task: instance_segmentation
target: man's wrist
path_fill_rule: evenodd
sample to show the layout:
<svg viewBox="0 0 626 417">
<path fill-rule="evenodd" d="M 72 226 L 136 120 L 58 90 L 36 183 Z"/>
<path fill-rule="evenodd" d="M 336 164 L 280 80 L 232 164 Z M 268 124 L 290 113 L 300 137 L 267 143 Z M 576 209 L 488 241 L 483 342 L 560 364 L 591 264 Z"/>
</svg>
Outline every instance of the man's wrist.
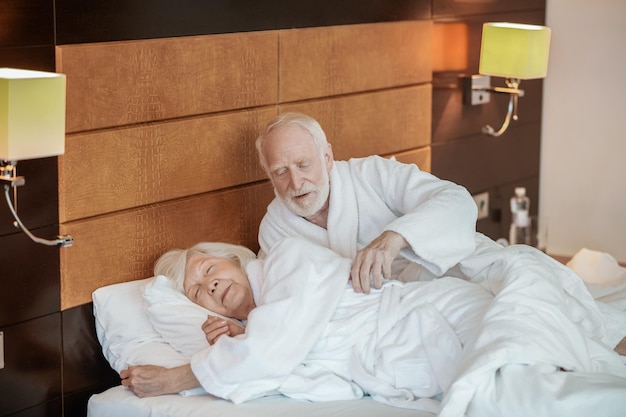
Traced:
<svg viewBox="0 0 626 417">
<path fill-rule="evenodd" d="M 396 248 L 398 251 L 409 246 L 408 241 L 399 233 L 395 231 L 390 230 L 386 230 L 385 232 L 389 237 L 389 239 L 391 239 L 392 246 Z"/>
</svg>

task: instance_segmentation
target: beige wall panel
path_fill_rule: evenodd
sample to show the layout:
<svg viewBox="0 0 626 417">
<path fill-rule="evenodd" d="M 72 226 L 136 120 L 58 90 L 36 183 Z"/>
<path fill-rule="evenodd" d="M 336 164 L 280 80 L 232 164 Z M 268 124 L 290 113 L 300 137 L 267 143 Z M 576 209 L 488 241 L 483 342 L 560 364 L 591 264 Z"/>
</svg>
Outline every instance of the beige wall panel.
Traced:
<svg viewBox="0 0 626 417">
<path fill-rule="evenodd" d="M 153 263 L 164 251 L 177 247 L 188 247 L 200 241 L 223 241 L 245 245 L 254 251 L 258 250 L 257 240 L 258 226 L 268 204 L 273 197 L 273 190 L 268 181 L 252 186 L 179 200 L 100 217 L 73 222 L 60 226 L 61 233 L 70 233 L 76 241 L 70 249 L 61 251 L 61 304 L 62 310 L 90 302 L 92 291 L 101 286 L 153 276 Z"/>
<path fill-rule="evenodd" d="M 286 102 L 415 84 L 431 82 L 432 21 L 406 21 L 284 30 L 280 30 L 279 98 L 280 102 Z"/>
<path fill-rule="evenodd" d="M 135 127 L 68 135 L 66 139 L 66 154 L 59 158 L 59 215 L 61 223 L 78 219 L 238 185 L 264 179 L 264 174 L 258 162 L 254 141 L 268 120 L 277 114 L 276 106 L 261 109 L 174 121 L 140 125 Z"/>
<path fill-rule="evenodd" d="M 431 109 L 431 85 L 427 84 L 418 86 L 318 100 L 295 104 L 280 105 L 280 112 L 297 111 L 310 115 L 319 121 L 326 134 L 328 140 L 332 145 L 335 158 L 340 160 L 377 154 L 386 155 L 430 145 Z"/>
<path fill-rule="evenodd" d="M 158 256 L 170 248 L 189 246 L 201 240 L 219 240 L 244 244 L 257 251 L 258 225 L 274 193 L 258 164 L 253 142 L 267 121 L 279 112 L 299 111 L 317 118 L 325 130 L 338 159 L 378 154 L 415 164 L 430 171 L 431 99 L 431 22 L 412 21 L 122 42 L 57 47 L 58 70 L 68 76 L 66 155 L 59 157 L 60 232 L 74 236 L 74 247 L 61 251 L 61 304 L 63 310 L 90 302 L 92 291 L 101 286 L 148 277 Z"/>
<path fill-rule="evenodd" d="M 422 148 L 415 150 L 399 153 L 394 154 L 388 156 L 393 156 L 400 162 L 409 164 L 413 164 L 417 165 L 420 170 L 427 172 L 431 172 L 431 148 L 429 145 L 428 147 Z"/>
<path fill-rule="evenodd" d="M 73 132 L 159 120 L 276 103 L 277 97 L 277 31 L 230 34 L 71 45 L 57 47 L 57 71 L 67 74 L 67 132 Z"/>
</svg>

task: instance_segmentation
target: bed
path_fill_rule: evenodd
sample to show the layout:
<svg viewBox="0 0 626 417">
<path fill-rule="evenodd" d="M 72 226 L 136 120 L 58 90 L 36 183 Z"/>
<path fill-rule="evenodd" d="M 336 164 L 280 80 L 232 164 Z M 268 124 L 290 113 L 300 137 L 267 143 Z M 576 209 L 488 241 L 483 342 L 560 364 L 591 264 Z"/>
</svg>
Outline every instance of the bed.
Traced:
<svg viewBox="0 0 626 417">
<path fill-rule="evenodd" d="M 458 370 L 448 392 L 442 398 L 440 416 L 559 416 L 588 416 L 592 409 L 594 416 L 620 417 L 626 408 L 626 360 L 603 345 L 601 333 L 609 338 L 605 343 L 615 346 L 626 332 L 626 268 L 619 266 L 609 255 L 582 249 L 565 267 L 538 251 L 521 247 L 504 248 L 511 262 L 494 261 L 494 255 L 479 256 L 463 267 L 474 276 L 476 281 L 496 295 L 474 342 L 468 346 L 458 365 Z M 171 323 L 185 323 L 182 327 L 197 328 L 203 316 L 194 311 L 182 294 L 162 293 L 157 301 L 169 312 L 158 321 L 148 311 L 156 302 L 146 296 L 146 289 L 155 285 L 159 277 L 100 287 L 93 295 L 97 332 L 105 357 L 117 372 L 131 363 L 150 363 L 173 367 L 186 362 L 188 353 L 196 350 L 195 344 L 203 343 L 201 331 L 198 340 L 181 340 L 177 332 L 186 333 L 188 329 L 172 330 Z M 435 413 L 384 405 L 367 396 L 360 399 L 343 401 L 311 402 L 275 395 L 237 404 L 208 395 L 200 388 L 173 395 L 140 399 L 121 385 L 90 397 L 88 408 L 89 417 L 136 416 L 190 417 L 255 416 L 431 416 Z M 524 272 L 549 265 L 550 278 L 546 279 Z M 606 326 L 600 324 L 586 310 L 596 308 Z M 602 302 L 597 304 L 589 295 Z"/>
<path fill-rule="evenodd" d="M 317 417 L 352 417 L 356 416 L 369 417 L 432 417 L 432 414 L 413 410 L 396 408 L 378 403 L 368 398 L 355 400 L 313 403 L 280 397 L 269 397 L 238 405 L 233 404 L 227 401 L 204 396 L 200 397 L 193 397 L 171 396 L 139 399 L 123 387 L 119 385 L 91 398 L 88 408 L 88 415 L 95 417 L 118 417 L 123 416 L 144 417 L 171 417 L 176 416 L 201 417 L 280 417 L 284 416 Z"/>
</svg>

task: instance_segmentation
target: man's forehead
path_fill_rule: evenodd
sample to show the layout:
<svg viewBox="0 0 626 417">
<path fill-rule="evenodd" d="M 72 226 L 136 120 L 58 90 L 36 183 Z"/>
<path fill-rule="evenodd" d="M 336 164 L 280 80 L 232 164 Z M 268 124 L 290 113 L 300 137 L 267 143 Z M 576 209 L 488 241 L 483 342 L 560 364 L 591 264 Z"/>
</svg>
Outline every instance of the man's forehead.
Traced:
<svg viewBox="0 0 626 417">
<path fill-rule="evenodd" d="M 312 138 L 311 133 L 303 127 L 296 124 L 288 124 L 281 126 L 277 127 L 272 130 L 269 135 L 270 139 L 275 138 L 284 138 L 297 139 L 309 142 Z"/>
</svg>

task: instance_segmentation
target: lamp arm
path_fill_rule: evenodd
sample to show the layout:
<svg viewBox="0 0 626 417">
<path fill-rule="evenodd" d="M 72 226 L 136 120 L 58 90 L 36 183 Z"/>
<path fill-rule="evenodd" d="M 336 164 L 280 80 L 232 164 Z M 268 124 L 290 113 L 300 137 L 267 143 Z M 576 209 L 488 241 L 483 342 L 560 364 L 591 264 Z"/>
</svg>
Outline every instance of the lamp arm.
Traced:
<svg viewBox="0 0 626 417">
<path fill-rule="evenodd" d="M 484 125 L 481 131 L 485 134 L 496 137 L 501 136 L 507 129 L 511 121 L 511 119 L 516 120 L 518 119 L 517 109 L 518 105 L 518 98 L 523 95 L 523 90 L 518 89 L 520 81 L 517 79 L 507 79 L 506 82 L 508 88 L 494 88 L 495 92 L 505 93 L 509 93 L 509 101 L 507 111 L 504 122 L 497 132 L 491 125 Z"/>
<path fill-rule="evenodd" d="M 506 130 L 510 124 L 511 118 L 517 119 L 516 109 L 517 95 L 512 94 L 509 99 L 508 110 L 504 121 L 502 125 L 497 132 L 491 125 L 487 125 L 483 126 L 482 131 L 483 133 L 491 136 L 498 137 L 502 135 Z"/>
<path fill-rule="evenodd" d="M 52 246 L 67 247 L 72 246 L 73 242 L 73 238 L 69 235 L 59 236 L 59 238 L 55 240 L 49 240 L 41 238 L 35 236 L 24 226 L 19 217 L 11 202 L 9 191 L 11 187 L 5 183 L 4 187 L 5 191 L 5 197 L 9 208 L 15 220 L 24 233 L 32 240 L 37 243 L 43 244 L 48 246 Z"/>
</svg>

